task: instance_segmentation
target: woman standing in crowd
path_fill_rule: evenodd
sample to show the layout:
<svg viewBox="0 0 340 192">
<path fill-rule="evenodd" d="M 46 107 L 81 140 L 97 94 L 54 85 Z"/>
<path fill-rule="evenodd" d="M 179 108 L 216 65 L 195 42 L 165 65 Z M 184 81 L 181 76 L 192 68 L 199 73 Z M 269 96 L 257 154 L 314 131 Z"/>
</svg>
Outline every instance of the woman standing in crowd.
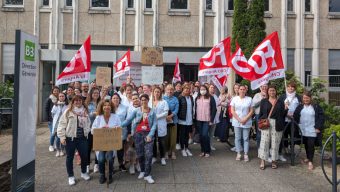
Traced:
<svg viewBox="0 0 340 192">
<path fill-rule="evenodd" d="M 149 97 L 147 94 L 140 95 L 141 107 L 134 111 L 132 113 L 121 125 L 123 128 L 132 123 L 131 128 L 131 135 L 128 136 L 129 140 L 132 135 L 134 137 L 135 145 L 138 158 L 141 169 L 138 179 L 142 179 L 146 180 L 150 184 L 155 183 L 151 175 L 151 167 L 153 152 L 153 144 L 154 136 L 156 129 L 156 116 L 155 111 L 148 107 Z"/>
<path fill-rule="evenodd" d="M 75 94 L 74 93 L 74 88 L 72 86 L 68 86 L 66 93 L 67 95 L 67 101 L 70 102 Z"/>
<path fill-rule="evenodd" d="M 54 151 L 54 143 L 56 136 L 53 131 L 53 117 L 51 113 L 52 109 L 55 104 L 57 104 L 58 98 L 60 91 L 60 89 L 56 86 L 52 88 L 51 93 L 51 94 L 47 100 L 46 99 L 44 110 L 45 108 L 45 112 L 48 123 L 48 127 L 50 131 L 50 142 L 49 151 L 52 152 Z"/>
<path fill-rule="evenodd" d="M 84 180 L 88 180 L 91 178 L 86 171 L 87 166 L 88 152 L 88 143 L 87 136 L 91 129 L 90 126 L 91 122 L 89 117 L 89 113 L 87 107 L 83 105 L 83 101 L 81 96 L 77 95 L 71 100 L 69 107 L 61 117 L 59 123 L 57 133 L 58 136 L 61 140 L 61 144 L 65 145 L 66 152 L 67 156 L 66 159 L 66 163 L 68 178 L 69 185 L 75 185 L 75 179 L 73 171 L 73 160 L 76 148 L 81 157 L 81 176 Z"/>
<path fill-rule="evenodd" d="M 192 132 L 193 118 L 194 113 L 193 115 L 194 102 L 193 98 L 190 94 L 190 88 L 192 88 L 188 85 L 184 85 L 183 88 L 182 94 L 178 97 L 179 102 L 178 119 L 178 130 L 180 133 L 180 143 L 182 154 L 183 157 L 192 156 L 192 154 L 189 149 L 189 133 Z"/>
<path fill-rule="evenodd" d="M 255 94 L 252 101 L 252 105 L 254 109 L 255 116 L 255 120 L 256 136 L 257 148 L 261 147 L 260 146 L 261 136 L 261 132 L 258 128 L 258 123 L 260 110 L 260 106 L 261 100 L 267 98 L 268 86 L 267 84 L 260 86 L 260 92 Z"/>
<path fill-rule="evenodd" d="M 80 89 L 76 88 L 74 90 L 74 94 L 80 96 L 81 96 L 81 92 Z"/>
<path fill-rule="evenodd" d="M 226 87 L 222 87 L 220 91 L 220 95 L 219 98 L 221 111 L 219 117 L 220 121 L 221 122 L 216 125 L 216 134 L 218 138 L 218 141 L 225 142 L 227 142 L 229 136 L 228 117 L 228 113 L 227 108 L 229 103 L 228 94 L 228 88 Z"/>
<path fill-rule="evenodd" d="M 128 83 L 125 87 L 125 94 L 121 97 L 122 99 L 121 103 L 126 106 L 128 107 L 128 106 L 132 105 L 132 101 L 133 87 L 129 84 Z"/>
<path fill-rule="evenodd" d="M 68 103 L 67 102 L 66 97 L 64 93 L 59 93 L 58 98 L 58 100 L 53 107 L 51 111 L 51 113 L 53 117 L 53 125 L 52 131 L 55 137 L 56 135 L 57 137 L 57 130 L 59 122 L 61 116 L 67 108 Z M 64 151 L 63 153 L 64 148 L 60 143 L 60 139 L 58 136 L 56 142 L 56 147 L 57 151 L 56 153 L 56 157 L 63 156 L 64 156 Z"/>
<path fill-rule="evenodd" d="M 114 93 L 112 96 L 112 101 L 114 108 L 115 113 L 117 114 L 121 122 L 125 121 L 125 120 L 127 117 L 127 113 L 128 107 L 122 104 L 121 103 L 121 98 L 119 94 L 118 93 Z M 125 126 L 123 127 L 122 128 L 122 144 L 123 148 L 117 151 L 117 156 L 119 164 L 119 169 L 124 172 L 128 171 L 127 170 L 124 164 L 124 148 L 127 137 L 127 133 L 128 134 L 126 126 Z"/>
<path fill-rule="evenodd" d="M 101 99 L 100 98 L 100 90 L 97 88 L 91 88 L 90 92 L 85 102 L 86 106 L 88 106 L 90 121 L 91 119 L 91 127 L 97 115 L 97 107 Z M 93 146 L 93 136 L 91 132 L 88 135 L 88 145 L 89 143 L 88 150 L 88 158 L 87 173 L 89 173 L 90 166 L 91 160 L 91 154 Z M 95 156 L 95 162 L 93 170 L 94 173 L 98 172 L 98 163 L 97 156 Z"/>
<path fill-rule="evenodd" d="M 308 163 L 308 170 L 314 170 L 313 160 L 315 149 L 315 145 L 319 146 L 322 141 L 322 136 L 321 132 L 324 127 L 324 123 L 325 119 L 323 109 L 317 104 L 312 102 L 312 97 L 311 92 L 305 91 L 303 94 L 302 103 L 296 109 L 294 113 L 294 120 L 298 123 L 302 133 L 304 146 L 305 146 L 306 154 L 307 158 L 303 160 L 303 163 Z"/>
<path fill-rule="evenodd" d="M 167 133 L 167 123 L 166 118 L 168 114 L 169 108 L 167 102 L 162 99 L 161 89 L 159 87 L 155 87 L 153 90 L 152 95 L 152 107 L 156 115 L 156 119 L 157 129 L 155 136 L 153 151 L 153 156 L 152 163 L 156 162 L 157 160 L 157 141 L 158 143 L 158 148 L 160 153 L 161 163 L 163 166 L 166 165 L 165 154 L 165 141 Z"/>
<path fill-rule="evenodd" d="M 118 127 L 121 123 L 120 119 L 118 115 L 114 114 L 114 107 L 110 100 L 105 100 L 99 103 L 97 113 L 98 115 L 94 121 L 92 127 L 92 134 L 93 134 L 95 128 L 114 128 Z M 105 183 L 106 179 L 105 174 L 105 163 L 107 159 L 110 162 L 108 163 L 109 169 L 109 183 L 113 183 L 113 176 L 112 178 L 113 170 L 113 162 L 114 152 L 112 151 L 99 151 L 95 153 L 97 153 L 99 165 L 99 170 L 100 174 L 99 183 L 101 184 Z"/>
<path fill-rule="evenodd" d="M 220 121 L 219 118 L 221 110 L 219 97 L 215 94 L 215 86 L 211 84 L 210 86 L 209 84 L 209 93 L 212 97 L 213 96 L 215 102 L 216 108 L 217 109 L 216 114 L 213 120 L 209 125 L 209 130 L 210 142 L 210 146 L 211 150 L 215 151 L 217 149 L 212 145 L 213 143 L 213 138 L 215 134 L 216 126 Z"/>
<path fill-rule="evenodd" d="M 177 127 L 178 120 L 177 113 L 178 115 L 179 104 L 178 100 L 174 95 L 174 87 L 170 84 L 169 83 L 166 87 L 166 95 L 162 97 L 167 103 L 169 107 L 169 113 L 166 119 L 167 121 L 167 147 L 168 155 L 172 155 L 171 156 L 172 159 L 176 159 L 176 153 L 175 155 L 176 147 Z"/>
<path fill-rule="evenodd" d="M 241 138 L 243 135 L 244 151 L 244 161 L 249 161 L 248 153 L 249 149 L 249 135 L 250 129 L 252 125 L 252 121 L 251 118 L 253 113 L 253 109 L 251 105 L 252 103 L 252 99 L 244 94 L 246 94 L 246 89 L 244 85 L 240 85 L 239 88 L 238 92 L 239 96 L 234 97 L 231 102 L 231 111 L 233 116 L 232 123 L 233 127 L 234 125 L 235 137 L 235 141 L 236 151 L 237 153 L 236 160 L 241 160 Z"/>
<path fill-rule="evenodd" d="M 201 152 L 200 156 L 203 157 L 209 157 L 211 149 L 210 145 L 209 128 L 209 123 L 213 122 L 216 115 L 216 105 L 214 97 L 209 94 L 207 88 L 204 84 L 200 86 L 200 91 L 196 99 L 195 104 L 197 127 L 199 131 L 200 136 Z"/>
<path fill-rule="evenodd" d="M 261 88 L 261 92 L 263 89 L 267 89 L 269 91 L 266 95 L 270 96 L 267 98 L 263 98 L 260 102 L 259 120 L 262 119 L 268 119 L 270 124 L 269 128 L 260 130 L 261 136 L 260 145 L 258 151 L 258 156 L 261 160 L 260 167 L 261 171 L 265 169 L 265 161 L 267 161 L 269 157 L 269 153 L 271 154 L 272 162 L 272 168 L 275 169 L 279 166 L 277 164 L 279 147 L 281 140 L 282 136 L 282 132 L 284 129 L 285 114 L 286 112 L 284 108 L 284 103 L 277 99 L 277 92 L 275 86 L 272 85 L 267 88 Z"/>
</svg>

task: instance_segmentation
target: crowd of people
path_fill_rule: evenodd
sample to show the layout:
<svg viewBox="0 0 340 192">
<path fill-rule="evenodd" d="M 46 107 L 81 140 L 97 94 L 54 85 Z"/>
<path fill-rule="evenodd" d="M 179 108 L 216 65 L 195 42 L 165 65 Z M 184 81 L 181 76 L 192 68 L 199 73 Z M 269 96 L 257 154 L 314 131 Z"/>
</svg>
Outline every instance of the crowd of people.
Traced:
<svg viewBox="0 0 340 192">
<path fill-rule="evenodd" d="M 262 171 L 266 168 L 266 162 L 270 163 L 272 169 L 278 168 L 278 161 L 286 161 L 284 155 L 287 150 L 291 124 L 295 122 L 299 125 L 296 129 L 296 135 L 302 134 L 302 141 L 305 147 L 307 158 L 302 160 L 311 171 L 314 167 L 313 161 L 315 146 L 320 144 L 321 134 L 324 122 L 324 117 L 322 108 L 313 102 L 311 92 L 305 91 L 301 97 L 296 92 L 296 83 L 288 82 L 286 94 L 278 95 L 276 87 L 272 85 L 261 85 L 260 92 L 250 97 L 247 85 L 235 84 L 232 91 L 228 92 L 227 86 L 219 90 L 212 84 L 196 82 L 178 82 L 174 85 L 166 82 L 160 85 L 146 85 L 136 86 L 129 76 L 127 80 L 117 91 L 111 86 L 98 87 L 96 83 L 78 82 L 70 83 L 66 90 L 62 91 L 59 87 L 53 87 L 50 95 L 47 99 L 45 105 L 45 111 L 50 131 L 50 142 L 49 151 L 56 151 L 56 157 L 66 156 L 66 167 L 69 185 L 74 185 L 76 182 L 73 171 L 74 156 L 81 167 L 81 177 L 85 180 L 90 180 L 89 171 L 99 172 L 99 183 L 104 184 L 108 178 L 109 183 L 113 182 L 114 160 L 118 158 L 119 170 L 132 174 L 139 173 L 138 179 L 143 179 L 150 184 L 156 182 L 151 174 L 152 164 L 159 162 L 165 167 L 169 159 L 175 160 L 177 155 L 188 157 L 195 155 L 190 149 L 190 144 L 200 143 L 200 157 L 209 158 L 216 149 L 213 145 L 214 138 L 219 142 L 226 142 L 236 154 L 235 160 L 248 162 L 253 157 L 249 157 L 249 141 L 251 129 L 256 135 L 256 141 L 258 150 L 259 166 Z M 91 155 L 93 147 L 93 129 L 104 128 L 112 129 L 122 127 L 122 149 L 115 151 L 95 151 L 94 163 L 92 162 Z M 108 162 L 109 171 L 109 177 L 106 179 L 105 166 Z M 234 143 L 229 139 L 230 131 L 234 131 Z M 93 169 L 89 168 L 93 164 Z"/>
</svg>

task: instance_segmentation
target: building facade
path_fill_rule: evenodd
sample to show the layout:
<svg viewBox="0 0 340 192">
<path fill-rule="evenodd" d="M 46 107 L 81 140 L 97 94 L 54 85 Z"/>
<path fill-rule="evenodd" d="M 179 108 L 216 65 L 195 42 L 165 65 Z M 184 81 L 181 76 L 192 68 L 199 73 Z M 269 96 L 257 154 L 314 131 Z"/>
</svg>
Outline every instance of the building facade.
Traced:
<svg viewBox="0 0 340 192">
<path fill-rule="evenodd" d="M 133 50 L 131 57 L 133 64 L 136 68 L 140 67 L 140 51 L 143 46 L 163 46 L 164 80 L 171 80 L 176 57 L 179 58 L 184 80 L 197 80 L 197 75 L 199 59 L 215 44 L 231 34 L 232 30 L 233 0 L 0 0 L 1 7 L 0 14 L 0 81 L 13 80 L 14 68 L 14 52 L 15 30 L 20 29 L 39 37 L 41 50 L 40 52 L 39 105 L 40 110 L 44 100 L 49 94 L 50 89 L 56 78 L 86 38 L 91 34 L 92 54 L 92 64 L 91 77 L 94 78 L 96 66 L 110 66 L 129 49 Z M 340 75 L 340 34 L 340 0 L 265 0 L 265 18 L 267 35 L 277 30 L 280 37 L 283 59 L 287 69 L 293 71 L 306 85 L 310 76 L 320 77 L 330 80 L 329 89 L 329 99 L 339 98 L 340 84 L 340 79 L 333 75 Z M 230 85 L 234 76 L 231 75 Z"/>
</svg>

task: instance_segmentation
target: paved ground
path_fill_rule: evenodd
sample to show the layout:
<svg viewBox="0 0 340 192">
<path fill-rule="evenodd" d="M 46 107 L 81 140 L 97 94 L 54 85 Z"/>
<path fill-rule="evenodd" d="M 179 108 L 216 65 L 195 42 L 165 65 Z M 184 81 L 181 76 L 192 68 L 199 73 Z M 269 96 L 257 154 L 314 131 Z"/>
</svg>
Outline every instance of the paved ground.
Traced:
<svg viewBox="0 0 340 192">
<path fill-rule="evenodd" d="M 114 175 L 114 181 L 107 189 L 107 185 L 100 185 L 98 181 L 99 177 L 99 173 L 91 174 L 92 179 L 88 182 L 80 179 L 80 166 L 75 166 L 75 175 L 77 179 L 76 185 L 71 187 L 68 184 L 65 163 L 65 157 L 55 157 L 55 153 L 48 152 L 48 137 L 49 133 L 47 127 L 37 128 L 37 140 L 36 145 L 37 149 L 36 166 L 36 191 L 109 191 L 132 191 L 136 192 L 143 191 L 163 191 L 167 192 L 180 191 L 199 191 L 206 192 L 211 191 L 215 192 L 240 191 L 282 191 L 286 192 L 293 191 L 306 191 L 310 192 L 319 191 L 331 191 L 331 186 L 322 175 L 319 165 L 313 172 L 308 171 L 306 167 L 300 164 L 293 167 L 288 164 L 279 164 L 278 170 L 272 170 L 269 166 L 263 171 L 259 169 L 259 161 L 256 157 L 256 150 L 253 142 L 250 156 L 251 162 L 239 162 L 235 161 L 236 154 L 228 149 L 225 144 L 219 143 L 215 144 L 217 151 L 213 153 L 210 158 L 202 158 L 198 157 L 199 151 L 199 145 L 191 145 L 192 151 L 195 157 L 183 158 L 178 154 L 177 160 L 169 160 L 167 166 L 162 166 L 158 163 L 152 167 L 152 175 L 157 183 L 150 185 L 141 180 L 137 180 L 137 175 L 131 175 L 119 172 Z M 11 144 L 11 136 L 2 136 L 0 138 L 0 163 L 10 158 Z"/>
</svg>

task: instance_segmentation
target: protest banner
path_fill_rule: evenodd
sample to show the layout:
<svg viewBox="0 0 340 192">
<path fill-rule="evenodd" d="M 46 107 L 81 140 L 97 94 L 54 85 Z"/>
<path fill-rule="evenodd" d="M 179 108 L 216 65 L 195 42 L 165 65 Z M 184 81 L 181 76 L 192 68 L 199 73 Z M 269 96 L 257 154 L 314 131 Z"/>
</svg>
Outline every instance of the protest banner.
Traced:
<svg viewBox="0 0 340 192">
<path fill-rule="evenodd" d="M 96 70 L 96 84 L 99 86 L 104 86 L 111 85 L 111 68 L 107 67 L 97 67 Z"/>
<path fill-rule="evenodd" d="M 98 129 L 94 129 L 93 132 L 93 150 L 98 151 L 107 151 L 118 150 L 122 149 L 122 128 L 100 128 Z"/>
<path fill-rule="evenodd" d="M 142 66 L 142 83 L 144 84 L 148 84 L 153 85 L 162 84 L 163 82 L 163 75 L 164 77 L 163 67 L 149 66 Z"/>
<path fill-rule="evenodd" d="M 163 48 L 161 47 L 143 47 L 142 49 L 141 62 L 142 64 L 151 65 L 162 65 L 163 63 Z"/>
</svg>

